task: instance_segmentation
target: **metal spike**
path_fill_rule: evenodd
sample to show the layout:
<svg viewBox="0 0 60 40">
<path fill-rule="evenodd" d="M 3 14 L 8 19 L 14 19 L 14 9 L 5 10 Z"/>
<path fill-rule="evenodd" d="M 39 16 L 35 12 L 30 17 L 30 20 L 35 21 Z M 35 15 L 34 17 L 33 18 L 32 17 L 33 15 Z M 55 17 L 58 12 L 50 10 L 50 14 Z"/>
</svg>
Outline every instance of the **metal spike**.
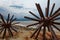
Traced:
<svg viewBox="0 0 60 40">
<path fill-rule="evenodd" d="M 39 21 L 39 20 L 32 18 L 26 16 L 23 18 L 31 19 L 29 20 Z"/>
<path fill-rule="evenodd" d="M 49 33 L 50 31 L 49 26 L 47 26 Z"/>
<path fill-rule="evenodd" d="M 7 21 L 8 24 L 10 18 L 10 14 L 8 14 Z"/>
<path fill-rule="evenodd" d="M 3 38 L 2 36 L 3 40 L 6 34 L 6 27 L 3 34 Z"/>
<path fill-rule="evenodd" d="M 58 13 L 56 14 L 49 19 L 50 20 L 51 20 L 60 15 L 60 13 Z"/>
<path fill-rule="evenodd" d="M 50 0 L 48 0 L 47 6 L 47 10 L 45 11 L 47 11 L 46 16 L 47 18 L 49 14 L 49 10 Z"/>
<path fill-rule="evenodd" d="M 26 27 L 28 27 L 33 26 L 38 24 L 40 23 L 33 23 L 35 24 L 31 24 Z"/>
<path fill-rule="evenodd" d="M 51 17 L 55 6 L 55 3 L 54 3 L 51 10 L 50 15 Z"/>
<path fill-rule="evenodd" d="M 56 35 L 52 27 L 51 28 L 50 26 L 52 35 L 54 38 L 54 40 L 58 40 Z"/>
<path fill-rule="evenodd" d="M 52 26 L 50 24 L 49 29 L 51 33 L 53 35 L 50 27 Z M 51 36 L 51 39 L 49 40 L 53 40 L 53 36 Z"/>
<path fill-rule="evenodd" d="M 59 32 L 60 30 L 60 29 L 53 24 L 52 26 L 58 30 Z"/>
<path fill-rule="evenodd" d="M 13 28 L 13 27 L 9 27 L 16 32 L 18 31 Z"/>
<path fill-rule="evenodd" d="M 8 28 L 8 31 L 11 36 L 13 36 L 13 34 L 10 28 Z"/>
<path fill-rule="evenodd" d="M 1 20 L 2 18 L 3 23 L 5 23 L 5 21 L 2 14 L 0 14 Z"/>
<path fill-rule="evenodd" d="M 35 35 L 35 34 L 40 28 L 41 26 L 42 28 L 43 23 L 40 24 L 40 25 L 32 35 L 31 38 Z"/>
<path fill-rule="evenodd" d="M 28 12 L 31 14 L 35 17 L 39 19 L 41 19 L 39 17 L 30 11 Z"/>
<path fill-rule="evenodd" d="M 58 20 L 60 20 L 60 17 L 56 18 L 54 18 L 53 21 Z"/>
<path fill-rule="evenodd" d="M 1 31 L 3 28 L 0 28 Z"/>
<path fill-rule="evenodd" d="M 12 21 L 12 22 L 16 20 L 18 18 L 14 18 Z"/>
<path fill-rule="evenodd" d="M 32 38 L 38 30 L 40 28 L 37 28 L 35 32 L 32 34 L 30 38 Z"/>
<path fill-rule="evenodd" d="M 4 28 L 0 31 L 0 34 L 3 32 Z"/>
<path fill-rule="evenodd" d="M 16 20 L 18 18 L 14 18 L 14 19 L 10 21 L 10 24 Z"/>
<path fill-rule="evenodd" d="M 14 16 L 13 14 L 10 20 L 11 21 L 14 17 Z"/>
<path fill-rule="evenodd" d="M 58 8 L 53 14 L 52 16 L 56 15 L 60 10 L 60 8 Z"/>
<path fill-rule="evenodd" d="M 46 28 L 44 25 L 43 32 L 43 40 L 46 40 L 45 36 Z"/>
<path fill-rule="evenodd" d="M 44 20 L 44 16 L 40 5 L 36 3 L 36 6 L 39 13 L 41 17 L 43 17 Z"/>
<path fill-rule="evenodd" d="M 51 22 L 54 24 L 60 25 L 60 23 L 56 22 Z"/>
<path fill-rule="evenodd" d="M 41 26 L 38 31 L 37 35 L 36 35 L 35 39 L 37 39 L 42 27 L 43 26 Z"/>
</svg>

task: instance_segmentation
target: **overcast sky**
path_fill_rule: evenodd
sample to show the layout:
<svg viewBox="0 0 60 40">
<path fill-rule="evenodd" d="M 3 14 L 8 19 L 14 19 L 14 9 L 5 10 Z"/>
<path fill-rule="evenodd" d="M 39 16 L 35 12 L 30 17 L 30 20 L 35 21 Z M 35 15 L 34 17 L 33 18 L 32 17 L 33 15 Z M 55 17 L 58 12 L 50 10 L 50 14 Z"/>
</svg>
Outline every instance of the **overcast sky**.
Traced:
<svg viewBox="0 0 60 40">
<path fill-rule="evenodd" d="M 11 13 L 11 15 L 14 14 L 16 18 L 17 17 L 19 20 L 20 18 L 23 19 L 25 15 L 26 16 L 31 16 L 31 14 L 29 14 L 29 11 L 31 11 L 37 15 L 38 15 L 38 12 L 36 8 L 35 3 L 39 3 L 40 4 L 42 9 L 45 15 L 45 9 L 47 5 L 47 0 L 0 0 L 0 13 L 4 14 L 4 16 L 7 16 L 8 13 Z M 55 7 L 54 11 L 58 9 L 60 6 L 60 0 L 50 0 L 50 10 L 54 2 L 56 4 Z"/>
</svg>

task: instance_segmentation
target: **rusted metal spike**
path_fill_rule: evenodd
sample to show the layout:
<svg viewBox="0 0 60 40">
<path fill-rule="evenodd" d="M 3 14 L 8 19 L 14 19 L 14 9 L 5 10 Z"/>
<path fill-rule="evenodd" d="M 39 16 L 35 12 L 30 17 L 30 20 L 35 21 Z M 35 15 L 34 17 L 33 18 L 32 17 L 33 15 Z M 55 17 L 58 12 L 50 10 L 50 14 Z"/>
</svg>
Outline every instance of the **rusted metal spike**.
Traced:
<svg viewBox="0 0 60 40">
<path fill-rule="evenodd" d="M 45 14 L 46 12 L 45 16 L 47 17 L 47 8 L 45 8 Z"/>
<path fill-rule="evenodd" d="M 40 5 L 36 3 L 36 6 L 39 13 L 41 17 L 43 17 L 44 20 L 44 16 Z"/>
<path fill-rule="evenodd" d="M 3 28 L 0 28 L 1 31 Z"/>
<path fill-rule="evenodd" d="M 58 30 L 60 31 L 60 29 L 53 24 L 52 26 Z"/>
<path fill-rule="evenodd" d="M 58 13 L 56 14 L 49 19 L 50 20 L 52 20 L 56 17 L 60 15 L 60 13 Z"/>
<path fill-rule="evenodd" d="M 35 32 L 32 34 L 30 38 L 32 38 L 38 30 L 40 28 L 37 28 Z"/>
<path fill-rule="evenodd" d="M 14 16 L 13 14 L 10 20 L 11 21 L 14 17 Z"/>
<path fill-rule="evenodd" d="M 11 30 L 10 29 L 9 27 L 8 30 L 8 31 L 11 36 L 13 36 L 13 34 Z"/>
<path fill-rule="evenodd" d="M 14 19 L 10 21 L 10 24 L 16 20 L 16 18 L 14 18 Z"/>
<path fill-rule="evenodd" d="M 12 21 L 12 22 L 16 20 L 18 18 L 14 18 Z"/>
<path fill-rule="evenodd" d="M 43 40 L 46 40 L 45 34 L 46 32 L 46 27 L 44 25 L 43 32 Z"/>
<path fill-rule="evenodd" d="M 48 31 L 50 32 L 49 26 L 47 26 Z"/>
<path fill-rule="evenodd" d="M 0 34 L 3 32 L 4 28 L 0 31 Z"/>
<path fill-rule="evenodd" d="M 46 16 L 47 18 L 49 14 L 49 10 L 50 0 L 48 0 L 47 7 L 47 11 Z"/>
<path fill-rule="evenodd" d="M 2 18 L 3 23 L 5 23 L 5 21 L 2 14 L 0 14 L 1 20 Z"/>
<path fill-rule="evenodd" d="M 58 8 L 53 14 L 52 16 L 56 15 L 60 10 L 60 8 Z"/>
<path fill-rule="evenodd" d="M 50 24 L 49 29 L 51 33 L 53 35 L 50 27 L 52 26 Z M 53 40 L 53 36 L 51 36 L 51 39 L 49 40 Z"/>
<path fill-rule="evenodd" d="M 12 19 L 14 20 L 10 20 L 10 24 L 16 20 L 16 18 Z"/>
<path fill-rule="evenodd" d="M 55 3 L 54 3 L 51 10 L 50 15 L 51 17 L 55 6 Z"/>
<path fill-rule="evenodd" d="M 17 30 L 12 27 L 11 28 L 13 31 L 17 32 Z"/>
<path fill-rule="evenodd" d="M 60 17 L 53 19 L 53 21 L 58 20 L 60 20 Z"/>
<path fill-rule="evenodd" d="M 46 7 L 46 17 L 48 17 L 48 9 Z"/>
<path fill-rule="evenodd" d="M 7 20 L 7 24 L 9 22 L 10 18 L 10 14 L 8 14 Z"/>
<path fill-rule="evenodd" d="M 32 18 L 26 16 L 23 18 L 31 19 L 29 20 L 39 21 L 39 20 Z"/>
<path fill-rule="evenodd" d="M 3 38 L 2 36 L 3 40 L 6 34 L 6 27 L 3 34 Z"/>
<path fill-rule="evenodd" d="M 54 24 L 60 25 L 60 23 L 56 22 L 51 22 Z"/>
<path fill-rule="evenodd" d="M 40 23 L 33 23 L 35 24 L 31 24 L 26 27 L 28 27 L 33 26 L 38 24 Z"/>
<path fill-rule="evenodd" d="M 37 32 L 43 24 L 42 22 L 40 25 L 32 35 L 31 38 L 36 34 L 34 33 L 38 33 Z"/>
<path fill-rule="evenodd" d="M 37 35 L 36 35 L 35 39 L 37 39 L 42 27 L 43 26 L 41 26 L 38 31 Z"/>
<path fill-rule="evenodd" d="M 39 17 L 30 11 L 28 12 L 31 14 L 35 17 L 39 19 L 41 19 Z"/>
<path fill-rule="evenodd" d="M 54 40 L 58 40 L 56 35 L 52 27 L 50 27 L 51 29 L 52 35 L 54 38 Z"/>
</svg>

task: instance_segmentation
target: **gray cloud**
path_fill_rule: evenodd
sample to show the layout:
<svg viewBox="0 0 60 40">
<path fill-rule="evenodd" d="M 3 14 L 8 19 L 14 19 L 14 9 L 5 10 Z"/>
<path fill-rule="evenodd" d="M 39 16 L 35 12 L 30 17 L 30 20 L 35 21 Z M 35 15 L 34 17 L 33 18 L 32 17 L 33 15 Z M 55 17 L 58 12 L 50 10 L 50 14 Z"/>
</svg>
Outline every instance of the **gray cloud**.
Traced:
<svg viewBox="0 0 60 40">
<path fill-rule="evenodd" d="M 23 6 L 15 5 L 10 5 L 10 7 L 21 9 L 19 8 L 23 8 Z"/>
</svg>

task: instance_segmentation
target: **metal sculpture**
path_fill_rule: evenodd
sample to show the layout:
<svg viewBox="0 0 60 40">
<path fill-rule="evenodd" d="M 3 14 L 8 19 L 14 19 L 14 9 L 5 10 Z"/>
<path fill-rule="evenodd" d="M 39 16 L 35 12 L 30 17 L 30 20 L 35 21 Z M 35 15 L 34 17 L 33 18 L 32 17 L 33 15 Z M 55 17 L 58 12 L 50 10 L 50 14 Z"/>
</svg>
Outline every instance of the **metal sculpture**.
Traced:
<svg viewBox="0 0 60 40">
<path fill-rule="evenodd" d="M 1 35 L 3 31 L 3 35 L 2 38 L 4 39 L 6 37 L 6 33 L 8 30 L 9 36 L 13 37 L 11 36 L 13 36 L 12 30 L 16 32 L 18 31 L 15 29 L 19 29 L 15 26 L 11 26 L 19 23 L 12 23 L 17 19 L 13 17 L 15 16 L 13 14 L 11 18 L 10 19 L 10 15 L 9 13 L 6 21 L 1 13 L 0 16 L 0 20 L 1 18 L 0 27 L 0 33 Z"/>
<path fill-rule="evenodd" d="M 45 11 L 46 11 L 46 15 L 44 16 L 43 12 L 43 13 L 40 5 L 36 3 L 36 6 L 39 13 L 40 17 L 37 16 L 37 15 L 34 14 L 33 12 L 29 11 L 29 13 L 38 19 L 33 18 L 25 16 L 24 18 L 29 19 L 29 20 L 37 21 L 38 23 L 31 24 L 26 27 L 34 26 L 34 25 L 38 25 L 39 24 L 39 26 L 37 27 L 36 31 L 31 36 L 31 38 L 34 37 L 34 35 L 37 35 L 35 36 L 35 39 L 37 39 L 39 34 L 43 26 L 43 40 L 46 40 L 45 32 L 46 33 L 46 27 L 50 33 L 51 32 L 52 36 L 50 40 L 58 40 L 57 36 L 56 35 L 53 29 L 53 27 L 56 29 L 60 32 L 60 29 L 56 25 L 60 25 L 60 23 L 57 22 L 55 22 L 55 20 L 59 20 L 60 19 L 60 17 L 57 17 L 60 16 L 60 8 L 57 9 L 54 13 L 53 12 L 55 6 L 55 3 L 53 4 L 50 14 L 49 14 L 49 8 L 50 6 L 49 5 L 50 5 L 50 0 L 48 0 L 47 7 Z M 55 25 L 55 24 L 57 24 Z M 52 26 L 54 26 L 52 27 Z"/>
</svg>

